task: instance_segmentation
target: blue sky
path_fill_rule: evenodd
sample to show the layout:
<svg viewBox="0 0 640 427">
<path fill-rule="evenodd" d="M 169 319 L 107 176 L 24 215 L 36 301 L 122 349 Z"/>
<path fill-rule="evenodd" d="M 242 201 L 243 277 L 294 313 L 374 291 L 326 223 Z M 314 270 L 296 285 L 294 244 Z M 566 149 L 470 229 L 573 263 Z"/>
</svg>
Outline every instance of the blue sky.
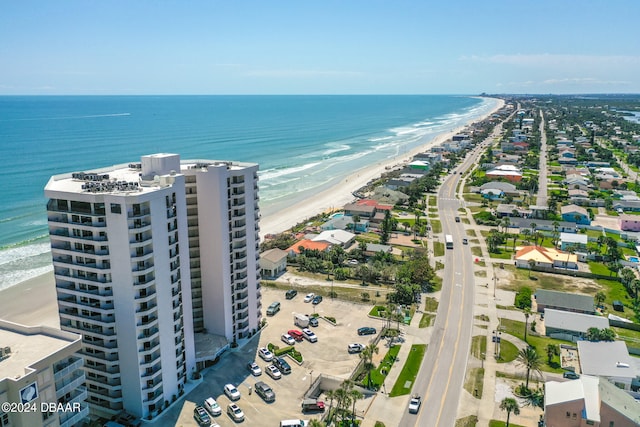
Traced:
<svg viewBox="0 0 640 427">
<path fill-rule="evenodd" d="M 452 1 L 405 0 L 279 1 L 275 0 L 181 1 L 93 1 L 89 0 L 45 1 L 0 1 L 0 95 L 35 94 L 450 94 L 505 93 L 640 93 L 640 0 L 579 1 L 575 0 L 538 0 L 534 1 L 472 0 Z"/>
</svg>

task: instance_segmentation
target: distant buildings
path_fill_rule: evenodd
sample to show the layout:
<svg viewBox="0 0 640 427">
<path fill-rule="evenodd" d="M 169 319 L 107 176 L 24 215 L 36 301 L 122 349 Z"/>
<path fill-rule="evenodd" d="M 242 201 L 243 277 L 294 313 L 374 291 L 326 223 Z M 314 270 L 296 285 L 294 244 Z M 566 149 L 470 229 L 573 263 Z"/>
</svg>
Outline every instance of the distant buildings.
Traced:
<svg viewBox="0 0 640 427">
<path fill-rule="evenodd" d="M 228 343 L 250 337 L 258 329 L 261 316 L 258 255 L 258 210 L 257 165 L 212 161 L 180 161 L 178 154 L 156 154 L 142 157 L 141 161 L 88 173 L 84 172 L 53 176 L 46 185 L 48 220 L 61 329 L 83 335 L 82 348 L 78 353 L 84 358 L 89 403 L 96 414 L 108 418 L 124 410 L 138 417 L 153 417 L 169 402 L 182 393 L 186 382 L 197 366 L 216 358 Z M 196 348 L 200 335 L 219 336 L 224 344 L 216 347 Z"/>
<path fill-rule="evenodd" d="M 76 354 L 82 349 L 81 336 L 47 327 L 29 327 L 0 320 L 0 397 L 0 403 L 10 403 L 26 405 L 37 410 L 7 410 L 3 404 L 0 413 L 0 426 L 55 426 L 68 427 L 81 425 L 89 415 L 89 408 L 86 402 L 87 392 L 83 367 L 83 359 Z M 49 409 L 51 403 L 54 409 Z"/>
</svg>

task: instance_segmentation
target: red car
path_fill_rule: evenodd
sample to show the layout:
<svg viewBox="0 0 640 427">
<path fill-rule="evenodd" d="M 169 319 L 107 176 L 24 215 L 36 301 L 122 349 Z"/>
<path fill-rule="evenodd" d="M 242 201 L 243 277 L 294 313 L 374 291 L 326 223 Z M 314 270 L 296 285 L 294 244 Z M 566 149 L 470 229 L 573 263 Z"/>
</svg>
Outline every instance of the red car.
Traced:
<svg viewBox="0 0 640 427">
<path fill-rule="evenodd" d="M 299 330 L 289 330 L 287 333 L 297 341 L 302 341 L 303 339 L 303 333 Z"/>
</svg>

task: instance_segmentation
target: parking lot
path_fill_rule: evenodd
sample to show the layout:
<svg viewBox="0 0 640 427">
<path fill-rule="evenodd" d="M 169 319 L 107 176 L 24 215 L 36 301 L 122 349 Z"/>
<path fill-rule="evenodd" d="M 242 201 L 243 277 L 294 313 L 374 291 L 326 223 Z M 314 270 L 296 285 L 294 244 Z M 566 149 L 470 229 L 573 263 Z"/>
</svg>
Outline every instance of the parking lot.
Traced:
<svg viewBox="0 0 640 427">
<path fill-rule="evenodd" d="M 262 287 L 262 303 L 264 310 L 274 301 L 281 302 L 281 309 L 276 315 L 268 317 L 268 324 L 260 333 L 243 346 L 225 353 L 218 364 L 205 372 L 203 382 L 187 395 L 186 399 L 168 410 L 154 425 L 197 426 L 193 416 L 193 410 L 196 404 L 200 405 L 208 397 L 215 397 L 222 409 L 222 415 L 212 419 L 221 426 L 232 426 L 236 424 L 225 412 L 230 401 L 223 393 L 225 383 L 235 384 L 241 394 L 240 400 L 236 401 L 245 414 L 244 425 L 277 426 L 282 419 L 311 419 L 319 415 L 301 413 L 301 404 L 304 394 L 318 375 L 325 374 L 346 379 L 356 367 L 360 359 L 358 354 L 349 354 L 347 348 L 350 343 L 368 344 L 376 335 L 358 336 L 357 329 L 363 326 L 373 326 L 379 331 L 383 322 L 366 317 L 371 306 L 354 304 L 325 298 L 318 306 L 303 302 L 305 295 L 301 292 L 291 300 L 285 299 L 284 291 L 270 289 Z M 284 358 L 292 368 L 291 374 L 283 375 L 281 379 L 274 380 L 265 373 L 266 366 L 270 364 L 258 357 L 257 349 L 270 343 L 282 347 L 287 345 L 281 341 L 281 335 L 291 329 L 302 329 L 294 325 L 294 313 L 323 315 L 336 318 L 336 326 L 320 318 L 318 327 L 310 327 L 319 339 L 315 344 L 304 340 L 295 344 L 297 350 L 301 352 L 304 360 L 301 366 L 289 357 Z M 249 393 L 249 386 L 253 390 L 257 381 L 263 381 L 271 387 L 277 396 L 274 403 L 266 403 L 255 392 Z M 264 372 L 255 378 L 245 366 L 254 360 Z"/>
</svg>

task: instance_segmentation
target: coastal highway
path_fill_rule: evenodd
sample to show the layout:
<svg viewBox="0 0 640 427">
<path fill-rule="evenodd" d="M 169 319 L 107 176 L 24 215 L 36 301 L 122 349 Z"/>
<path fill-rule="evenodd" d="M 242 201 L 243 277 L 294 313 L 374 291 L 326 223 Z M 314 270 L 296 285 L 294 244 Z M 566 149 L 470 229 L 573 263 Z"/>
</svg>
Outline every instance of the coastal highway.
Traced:
<svg viewBox="0 0 640 427">
<path fill-rule="evenodd" d="M 468 245 L 463 245 L 462 240 L 466 235 L 463 223 L 455 223 L 455 217 L 460 215 L 458 209 L 462 207 L 462 201 L 456 198 L 456 188 L 461 178 L 460 171 L 464 171 L 474 165 L 482 151 L 477 148 L 444 181 L 438 192 L 438 210 L 444 234 L 452 234 L 455 248 L 445 250 L 443 284 L 433 333 L 422 365 L 413 387 L 413 393 L 421 394 L 423 401 L 418 415 L 410 414 L 406 410 L 399 424 L 403 426 L 439 426 L 454 427 L 460 396 L 463 392 L 463 385 L 470 349 L 474 307 L 474 258 Z M 492 134 L 483 144 L 490 143 L 495 135 L 500 133 L 502 126 L 498 125 Z"/>
</svg>

